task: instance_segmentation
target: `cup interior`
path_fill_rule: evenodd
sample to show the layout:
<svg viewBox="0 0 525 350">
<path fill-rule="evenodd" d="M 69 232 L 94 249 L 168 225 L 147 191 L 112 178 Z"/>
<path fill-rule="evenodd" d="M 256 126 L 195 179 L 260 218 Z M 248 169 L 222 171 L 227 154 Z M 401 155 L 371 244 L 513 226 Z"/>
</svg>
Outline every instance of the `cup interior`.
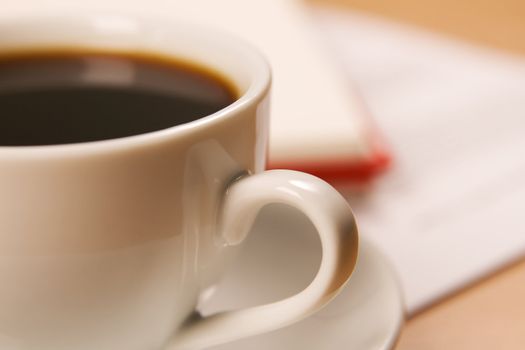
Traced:
<svg viewBox="0 0 525 350">
<path fill-rule="evenodd" d="M 205 119 L 215 119 L 226 116 L 232 111 L 263 97 L 270 84 L 270 71 L 267 63 L 260 53 L 242 40 L 213 29 L 186 23 L 139 18 L 125 15 L 103 14 L 65 14 L 20 18 L 3 21 L 0 25 L 0 52 L 4 53 L 25 51 L 66 50 L 117 53 L 142 53 L 158 55 L 200 66 L 218 75 L 232 86 L 238 98 L 231 106 L 196 121 L 201 122 Z"/>
</svg>

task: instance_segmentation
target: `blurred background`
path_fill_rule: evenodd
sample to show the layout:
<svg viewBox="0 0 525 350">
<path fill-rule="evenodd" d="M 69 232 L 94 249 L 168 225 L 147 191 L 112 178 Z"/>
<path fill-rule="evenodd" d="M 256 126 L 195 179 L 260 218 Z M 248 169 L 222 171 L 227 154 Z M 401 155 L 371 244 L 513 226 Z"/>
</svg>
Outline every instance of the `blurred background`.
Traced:
<svg viewBox="0 0 525 350">
<path fill-rule="evenodd" d="M 525 53 L 525 44 L 523 39 L 525 35 L 525 3 L 515 0 L 492 1 L 470 0 L 457 1 L 447 0 L 440 1 L 390 0 L 369 1 L 353 0 L 304 0 L 309 5 L 330 6 L 342 11 L 361 11 L 401 22 L 412 24 L 420 28 L 435 31 L 459 39 L 471 42 L 521 54 Z"/>
</svg>

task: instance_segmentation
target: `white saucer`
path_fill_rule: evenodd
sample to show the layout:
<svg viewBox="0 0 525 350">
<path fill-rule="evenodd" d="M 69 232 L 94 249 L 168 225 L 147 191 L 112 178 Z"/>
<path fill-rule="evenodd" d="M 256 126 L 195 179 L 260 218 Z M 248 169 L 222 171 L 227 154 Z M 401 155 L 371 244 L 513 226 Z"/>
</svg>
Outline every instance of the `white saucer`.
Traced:
<svg viewBox="0 0 525 350">
<path fill-rule="evenodd" d="M 337 297 L 321 311 L 300 322 L 281 330 L 215 347 L 212 350 L 311 350 L 383 350 L 393 348 L 404 320 L 404 311 L 401 293 L 396 277 L 382 255 L 374 246 L 361 236 L 360 253 L 356 270 L 347 285 Z M 297 293 L 310 282 L 319 265 L 320 257 L 320 243 L 313 227 L 302 214 L 282 206 L 275 205 L 264 210 L 235 265 L 219 287 L 212 299 L 203 305 L 202 312 L 206 314 L 215 311 L 266 303 Z"/>
</svg>

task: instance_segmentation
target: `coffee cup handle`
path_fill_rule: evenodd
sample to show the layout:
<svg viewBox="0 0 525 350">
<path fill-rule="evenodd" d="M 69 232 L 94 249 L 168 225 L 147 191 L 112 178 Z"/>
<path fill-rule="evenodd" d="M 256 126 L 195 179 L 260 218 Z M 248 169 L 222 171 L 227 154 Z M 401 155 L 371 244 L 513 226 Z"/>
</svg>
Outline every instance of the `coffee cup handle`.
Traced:
<svg viewBox="0 0 525 350">
<path fill-rule="evenodd" d="M 259 174 L 243 177 L 231 184 L 227 189 L 223 204 L 220 226 L 223 238 L 230 244 L 237 244 L 244 240 L 261 208 L 270 203 L 283 203 L 299 209 L 310 219 L 318 231 L 322 247 L 322 257 L 319 270 L 310 285 L 297 294 L 282 300 L 264 305 L 237 310 L 221 312 L 204 317 L 193 318 L 186 323 L 173 338 L 168 349 L 200 349 L 278 329 L 295 322 L 317 311 L 331 300 L 344 285 L 349 278 L 356 264 L 358 241 L 357 228 L 353 214 L 345 199 L 327 183 L 315 177 L 301 172 L 286 170 L 271 170 Z"/>
</svg>

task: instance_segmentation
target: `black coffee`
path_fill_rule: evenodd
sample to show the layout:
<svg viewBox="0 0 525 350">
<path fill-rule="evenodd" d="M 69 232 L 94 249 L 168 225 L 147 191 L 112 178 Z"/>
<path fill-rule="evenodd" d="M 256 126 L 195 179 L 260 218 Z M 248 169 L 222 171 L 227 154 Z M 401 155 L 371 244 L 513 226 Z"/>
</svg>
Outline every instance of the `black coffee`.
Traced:
<svg viewBox="0 0 525 350">
<path fill-rule="evenodd" d="M 185 63 L 153 55 L 50 51 L 0 55 L 0 146 L 46 145 L 84 142 L 116 138 L 140 134 L 167 128 L 197 119 L 215 112 L 232 103 L 237 98 L 234 89 L 225 80 L 205 69 Z"/>
</svg>

